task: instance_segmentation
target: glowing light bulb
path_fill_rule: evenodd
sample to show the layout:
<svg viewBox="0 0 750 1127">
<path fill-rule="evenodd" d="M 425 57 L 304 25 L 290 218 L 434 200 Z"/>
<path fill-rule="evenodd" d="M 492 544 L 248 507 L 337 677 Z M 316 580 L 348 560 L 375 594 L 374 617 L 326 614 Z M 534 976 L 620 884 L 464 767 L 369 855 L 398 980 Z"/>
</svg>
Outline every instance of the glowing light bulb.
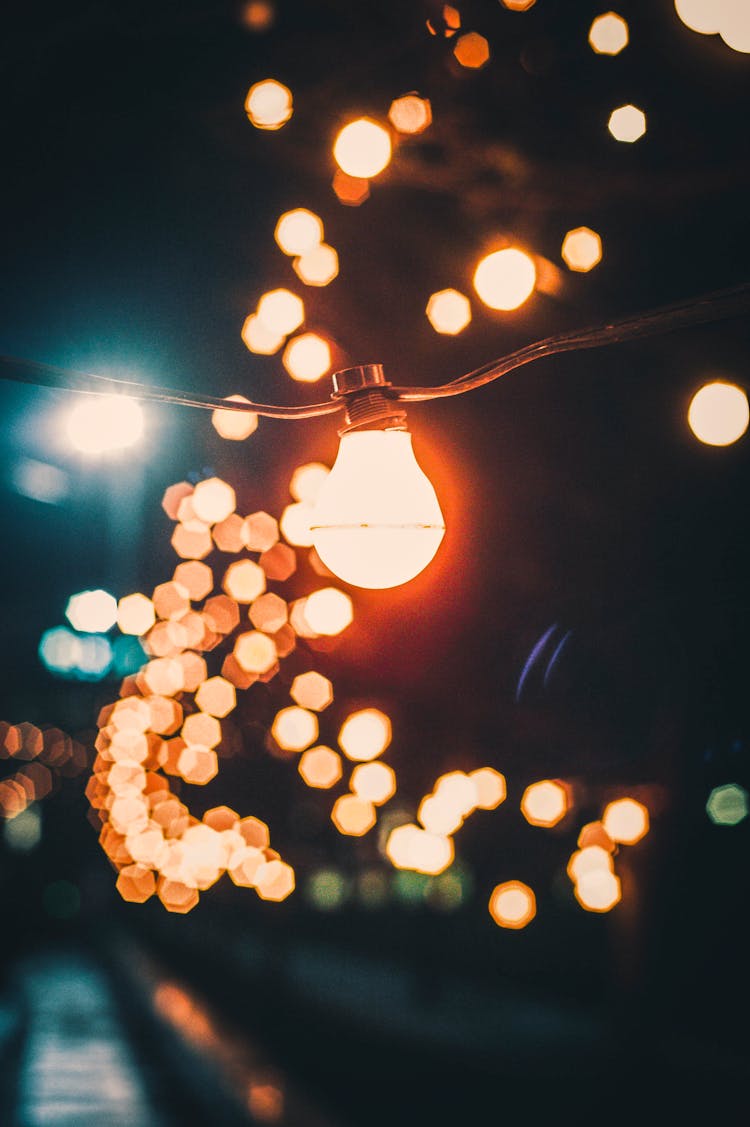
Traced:
<svg viewBox="0 0 750 1127">
<path fill-rule="evenodd" d="M 480 261 L 475 271 L 473 282 L 480 299 L 491 309 L 507 311 L 516 309 L 526 301 L 534 290 L 536 283 L 536 270 L 534 262 L 527 254 L 515 247 L 508 247 L 489 254 Z"/>
<path fill-rule="evenodd" d="M 434 489 L 416 461 L 410 433 L 405 430 L 361 430 L 343 434 L 336 463 L 321 488 L 311 521 L 314 546 L 324 564 L 338 577 L 355 586 L 377 589 L 399 586 L 417 576 L 434 557 L 444 536 L 445 524 Z"/>
</svg>

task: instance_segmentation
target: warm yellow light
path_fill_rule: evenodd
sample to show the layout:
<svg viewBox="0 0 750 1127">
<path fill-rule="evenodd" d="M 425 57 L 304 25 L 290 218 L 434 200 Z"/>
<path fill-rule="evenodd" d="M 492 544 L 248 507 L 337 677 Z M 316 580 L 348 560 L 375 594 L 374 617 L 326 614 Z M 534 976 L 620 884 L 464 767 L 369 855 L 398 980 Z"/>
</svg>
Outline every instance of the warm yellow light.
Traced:
<svg viewBox="0 0 750 1127">
<path fill-rule="evenodd" d="M 97 456 L 115 453 L 133 445 L 142 437 L 144 426 L 143 414 L 139 404 L 134 400 L 122 395 L 88 396 L 75 405 L 67 418 L 67 434 L 74 448 L 82 453 Z"/>
<path fill-rule="evenodd" d="M 249 119 L 256 128 L 267 130 L 278 130 L 291 118 L 293 111 L 293 98 L 290 90 L 279 81 L 268 79 L 255 84 L 249 89 L 245 102 L 245 109 Z"/>
<path fill-rule="evenodd" d="M 589 911 L 598 912 L 606 912 L 612 909 L 621 899 L 621 886 L 619 878 L 612 872 L 602 867 L 590 870 L 582 874 L 575 885 L 575 896 L 582 907 Z"/>
<path fill-rule="evenodd" d="M 295 337 L 287 344 L 282 357 L 284 366 L 292 378 L 300 382 L 316 382 L 331 368 L 331 351 L 327 341 L 315 333 L 308 332 Z"/>
<path fill-rule="evenodd" d="M 337 168 L 332 181 L 333 188 L 340 202 L 347 206 L 359 206 L 368 199 L 370 194 L 369 183 L 367 179 L 348 175 L 342 169 Z"/>
<path fill-rule="evenodd" d="M 489 308 L 506 311 L 514 310 L 524 303 L 533 292 L 536 282 L 536 270 L 534 262 L 526 253 L 515 247 L 509 247 L 486 255 L 479 263 L 475 271 L 473 283 L 479 297 Z"/>
<path fill-rule="evenodd" d="M 258 425 L 258 415 L 249 411 L 245 412 L 217 409 L 212 412 L 212 424 L 219 435 L 224 439 L 236 441 L 244 440 L 256 430 Z M 249 402 L 243 395 L 231 395 L 226 397 L 228 401 L 241 402 Z"/>
<path fill-rule="evenodd" d="M 633 143 L 646 133 L 646 117 L 643 111 L 631 104 L 616 108 L 611 114 L 608 123 L 608 128 L 613 137 L 620 142 Z"/>
<path fill-rule="evenodd" d="M 218 478 L 213 477 L 202 481 L 197 484 L 191 499 L 193 510 L 197 518 L 207 524 L 213 524 L 223 521 L 235 510 L 236 502 L 235 492 L 229 484 Z"/>
<path fill-rule="evenodd" d="M 691 430 L 700 441 L 706 444 L 716 446 L 727 446 L 738 440 L 747 431 L 750 414 L 747 395 L 744 390 L 736 385 L 723 381 L 714 381 L 705 385 L 694 395 L 688 410 L 688 420 Z"/>
<path fill-rule="evenodd" d="M 344 592 L 332 587 L 327 587 L 316 591 L 306 598 L 304 606 L 304 617 L 308 626 L 317 635 L 336 636 L 349 626 L 353 620 L 353 606 L 351 598 Z"/>
<path fill-rule="evenodd" d="M 372 803 L 353 794 L 348 794 L 337 798 L 331 813 L 331 818 L 340 833 L 351 836 L 361 836 L 368 832 L 375 824 L 377 815 Z"/>
<path fill-rule="evenodd" d="M 347 175 L 360 179 L 369 179 L 381 173 L 389 164 L 392 153 L 392 146 L 389 132 L 381 125 L 369 118 L 360 118 L 343 127 L 336 138 L 333 149 L 333 154 L 337 164 Z"/>
<path fill-rule="evenodd" d="M 297 208 L 284 213 L 277 222 L 274 234 L 274 238 L 282 251 L 289 256 L 305 255 L 321 243 L 324 235 L 323 223 L 319 216 L 305 208 Z"/>
<path fill-rule="evenodd" d="M 262 568 L 253 561 L 247 559 L 234 562 L 226 571 L 223 583 L 224 589 L 229 596 L 237 602 L 250 604 L 266 590 L 266 575 Z"/>
<path fill-rule="evenodd" d="M 386 854 L 394 867 L 418 872 L 428 875 L 436 875 L 442 872 L 452 864 L 455 855 L 453 843 L 450 838 L 426 831 L 413 824 L 396 826 L 387 837 Z"/>
<path fill-rule="evenodd" d="M 567 874 L 573 882 L 578 882 L 588 872 L 599 870 L 614 872 L 614 865 L 610 852 L 605 848 L 599 845 L 588 845 L 574 852 L 571 856 L 567 866 Z"/>
<path fill-rule="evenodd" d="M 140 593 L 136 593 L 125 597 L 119 600 L 117 619 L 119 629 L 124 634 L 143 635 L 155 624 L 155 611 L 152 601 Z"/>
<path fill-rule="evenodd" d="M 457 335 L 471 322 L 471 307 L 468 299 L 457 290 L 449 288 L 432 294 L 426 308 L 426 314 L 433 328 L 439 333 L 449 335 Z"/>
<path fill-rule="evenodd" d="M 394 128 L 402 134 L 417 134 L 423 131 L 431 124 L 432 116 L 430 101 L 415 94 L 409 94 L 394 100 L 391 104 L 388 116 Z"/>
<path fill-rule="evenodd" d="M 496 809 L 505 800 L 507 792 L 505 777 L 501 773 L 490 767 L 484 767 L 471 772 L 469 776 L 473 783 L 476 795 L 476 805 L 477 809 L 490 810 Z"/>
<path fill-rule="evenodd" d="M 602 247 L 600 235 L 588 227 L 580 227 L 567 232 L 562 245 L 562 257 L 569 269 L 579 272 L 588 272 L 600 262 L 602 257 Z"/>
<path fill-rule="evenodd" d="M 294 679 L 290 688 L 290 697 L 301 707 L 318 712 L 322 711 L 330 705 L 333 700 L 333 686 L 330 680 L 315 670 L 297 675 Z"/>
<path fill-rule="evenodd" d="M 746 0 L 716 0 L 720 22 L 719 32 L 724 42 L 735 51 L 742 53 L 750 53 L 750 6 Z"/>
<path fill-rule="evenodd" d="M 476 32 L 469 32 L 458 37 L 454 49 L 454 54 L 458 62 L 464 67 L 470 69 L 479 69 L 487 63 L 490 57 L 489 43 L 485 37 Z"/>
<path fill-rule="evenodd" d="M 321 287 L 327 285 L 337 277 L 339 270 L 339 261 L 337 251 L 328 244 L 321 243 L 294 260 L 293 267 L 297 275 L 304 284 Z"/>
<path fill-rule="evenodd" d="M 675 9 L 682 22 L 693 31 L 703 34 L 717 34 L 720 29 L 722 6 L 721 0 L 675 0 Z"/>
<path fill-rule="evenodd" d="M 313 510 L 313 506 L 305 502 L 296 502 L 289 505 L 283 510 L 280 522 L 280 530 L 287 541 L 294 546 L 305 547 L 312 547 L 313 539 L 311 525 Z"/>
<path fill-rule="evenodd" d="M 310 746 L 318 736 L 318 720 L 316 714 L 298 706 L 290 706 L 278 712 L 273 722 L 271 733 L 276 741 L 282 749 L 295 752 L 299 752 Z"/>
<path fill-rule="evenodd" d="M 415 459 L 409 431 L 379 430 L 353 432 L 343 435 L 334 467 L 322 487 L 313 513 L 312 526 L 313 543 L 322 561 L 333 573 L 354 586 L 380 589 L 404 584 L 421 572 L 433 558 L 444 536 L 445 525 L 435 491 Z"/>
<path fill-rule="evenodd" d="M 565 785 L 549 779 L 532 784 L 526 788 L 521 803 L 521 811 L 528 822 L 532 825 L 548 828 L 558 823 L 566 814 L 568 807 L 568 797 Z"/>
<path fill-rule="evenodd" d="M 261 675 L 269 671 L 275 664 L 277 660 L 277 652 L 273 642 L 268 636 L 260 632 L 254 631 L 240 635 L 236 640 L 233 652 L 238 663 L 243 670 L 248 673 Z"/>
<path fill-rule="evenodd" d="M 241 333 L 242 339 L 249 351 L 261 355 L 272 355 L 278 351 L 285 339 L 285 335 L 271 330 L 261 321 L 257 314 L 251 314 L 244 321 Z"/>
<path fill-rule="evenodd" d="M 524 12 L 529 10 L 536 2 L 536 0 L 502 0 L 503 5 L 508 9 L 512 11 Z"/>
<path fill-rule="evenodd" d="M 321 789 L 327 789 L 334 785 L 342 776 L 342 764 L 341 757 L 334 750 L 322 745 L 306 750 L 301 757 L 298 768 L 300 774 L 308 786 Z"/>
<path fill-rule="evenodd" d="M 339 744 L 347 757 L 351 760 L 359 762 L 371 761 L 381 755 L 390 743 L 392 734 L 390 718 L 376 708 L 369 708 L 351 714 L 343 724 L 339 734 Z"/>
<path fill-rule="evenodd" d="M 489 911 L 495 923 L 502 927 L 510 929 L 522 929 L 533 919 L 536 913 L 536 905 L 534 893 L 528 886 L 519 881 L 509 881 L 495 887 L 491 895 L 489 903 Z"/>
<path fill-rule="evenodd" d="M 602 819 L 604 829 L 613 842 L 629 845 L 634 844 L 647 834 L 649 827 L 649 817 L 647 808 L 639 802 L 631 798 L 623 798 L 610 803 L 605 809 Z"/>
<path fill-rule="evenodd" d="M 386 764 L 379 762 L 362 763 L 353 769 L 350 783 L 352 791 L 359 797 L 376 805 L 380 805 L 388 801 L 396 791 L 396 777 L 392 768 Z"/>
<path fill-rule="evenodd" d="M 284 288 L 278 288 L 263 295 L 259 301 L 257 315 L 264 327 L 272 333 L 285 336 L 293 332 L 301 325 L 305 318 L 304 305 L 301 298 Z"/>
<path fill-rule="evenodd" d="M 591 25 L 589 33 L 589 42 L 592 48 L 596 53 L 610 55 L 617 55 L 627 46 L 629 39 L 628 25 L 625 19 L 612 10 L 595 18 Z"/>
<path fill-rule="evenodd" d="M 294 472 L 289 486 L 290 492 L 296 501 L 303 502 L 314 505 L 321 489 L 330 472 L 329 467 L 322 463 L 308 463 L 298 467 Z"/>
</svg>

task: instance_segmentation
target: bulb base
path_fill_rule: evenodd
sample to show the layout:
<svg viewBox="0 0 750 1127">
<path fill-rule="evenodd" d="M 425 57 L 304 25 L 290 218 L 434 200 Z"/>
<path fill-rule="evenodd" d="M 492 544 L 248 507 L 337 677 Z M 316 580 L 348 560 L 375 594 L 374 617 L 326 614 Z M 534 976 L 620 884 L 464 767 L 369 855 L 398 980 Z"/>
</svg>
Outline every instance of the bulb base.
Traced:
<svg viewBox="0 0 750 1127">
<path fill-rule="evenodd" d="M 333 398 L 345 400 L 345 424 L 338 432 L 340 436 L 357 431 L 368 430 L 406 430 L 406 413 L 395 400 L 388 397 L 387 389 L 392 386 L 385 378 L 382 364 L 367 364 L 356 366 L 336 372 L 333 376 Z"/>
</svg>

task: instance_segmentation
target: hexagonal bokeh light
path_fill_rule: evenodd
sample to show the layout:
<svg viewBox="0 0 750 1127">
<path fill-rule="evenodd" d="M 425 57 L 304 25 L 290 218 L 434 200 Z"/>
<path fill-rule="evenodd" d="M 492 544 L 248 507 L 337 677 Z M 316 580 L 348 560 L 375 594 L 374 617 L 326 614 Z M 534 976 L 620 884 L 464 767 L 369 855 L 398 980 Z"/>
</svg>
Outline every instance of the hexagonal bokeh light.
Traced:
<svg viewBox="0 0 750 1127">
<path fill-rule="evenodd" d="M 730 783 L 715 787 L 711 792 L 706 804 L 706 810 L 710 819 L 715 825 L 728 826 L 736 826 L 747 817 L 750 809 L 750 803 L 748 793 L 741 785 Z"/>
<path fill-rule="evenodd" d="M 531 888 L 522 882 L 513 880 L 498 885 L 494 888 L 489 901 L 489 911 L 492 918 L 497 925 L 506 929 L 519 930 L 527 926 L 536 914 L 536 901 L 534 893 Z"/>
<path fill-rule="evenodd" d="M 392 153 L 391 137 L 389 131 L 377 122 L 369 118 L 363 117 L 348 124 L 341 129 L 334 142 L 333 155 L 340 169 L 349 176 L 359 179 L 369 179 L 381 173 L 390 162 Z"/>
<path fill-rule="evenodd" d="M 626 143 L 633 143 L 640 139 L 646 132 L 646 115 L 642 110 L 631 104 L 627 104 L 616 109 L 611 113 L 608 122 L 608 129 L 612 136 L 618 141 Z"/>
<path fill-rule="evenodd" d="M 737 385 L 717 379 L 702 386 L 692 398 L 688 412 L 688 423 L 695 436 L 706 445 L 717 446 L 728 446 L 735 442 L 746 433 L 750 419 L 750 409 L 745 391 Z"/>
<path fill-rule="evenodd" d="M 584 226 L 568 231 L 564 239 L 561 252 L 562 257 L 569 269 L 578 272 L 587 272 L 594 268 L 602 259 L 602 245 L 600 236 L 590 228 Z"/>
<path fill-rule="evenodd" d="M 522 305 L 533 293 L 536 283 L 536 268 L 534 262 L 525 252 L 515 247 L 507 247 L 484 256 L 476 267 L 473 279 L 473 283 L 477 293 L 483 303 L 493 310 L 511 311 Z"/>
<path fill-rule="evenodd" d="M 291 118 L 293 111 L 293 99 L 291 91 L 283 84 L 274 79 L 267 79 L 254 84 L 249 90 L 245 100 L 245 110 L 250 121 L 257 128 L 263 130 L 278 130 Z"/>
<path fill-rule="evenodd" d="M 471 321 L 471 307 L 468 298 L 455 289 L 449 288 L 431 295 L 426 308 L 426 314 L 430 323 L 436 332 L 447 335 L 458 335 Z"/>
<path fill-rule="evenodd" d="M 627 21 L 615 12 L 611 11 L 594 18 L 589 31 L 589 42 L 593 50 L 598 54 L 611 55 L 617 55 L 626 47 L 629 41 L 629 33 Z"/>
</svg>

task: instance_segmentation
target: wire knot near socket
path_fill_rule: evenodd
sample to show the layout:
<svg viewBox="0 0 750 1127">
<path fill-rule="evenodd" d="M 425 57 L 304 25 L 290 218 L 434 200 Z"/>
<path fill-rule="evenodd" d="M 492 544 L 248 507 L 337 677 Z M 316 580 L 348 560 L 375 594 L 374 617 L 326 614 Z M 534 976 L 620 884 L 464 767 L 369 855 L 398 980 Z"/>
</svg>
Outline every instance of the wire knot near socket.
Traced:
<svg viewBox="0 0 750 1127">
<path fill-rule="evenodd" d="M 368 364 L 353 367 L 334 373 L 332 398 L 344 400 L 345 412 L 345 425 L 339 429 L 339 435 L 361 430 L 406 430 L 406 412 L 388 394 L 387 389 L 392 385 L 385 379 L 382 364 Z"/>
</svg>

